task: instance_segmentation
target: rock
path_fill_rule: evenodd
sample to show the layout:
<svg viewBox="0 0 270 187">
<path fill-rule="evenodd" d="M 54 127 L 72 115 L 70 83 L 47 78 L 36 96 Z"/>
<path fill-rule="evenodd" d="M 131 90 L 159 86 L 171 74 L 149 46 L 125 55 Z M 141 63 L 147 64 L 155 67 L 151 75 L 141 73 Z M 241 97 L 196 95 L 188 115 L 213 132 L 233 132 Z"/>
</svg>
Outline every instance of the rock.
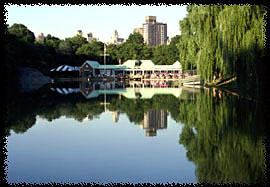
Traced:
<svg viewBox="0 0 270 187">
<path fill-rule="evenodd" d="M 40 88 L 46 84 L 53 82 L 51 81 L 53 80 L 49 77 L 43 75 L 39 70 L 32 68 L 24 67 L 20 67 L 19 70 L 19 78 L 20 92 L 31 92 Z"/>
</svg>

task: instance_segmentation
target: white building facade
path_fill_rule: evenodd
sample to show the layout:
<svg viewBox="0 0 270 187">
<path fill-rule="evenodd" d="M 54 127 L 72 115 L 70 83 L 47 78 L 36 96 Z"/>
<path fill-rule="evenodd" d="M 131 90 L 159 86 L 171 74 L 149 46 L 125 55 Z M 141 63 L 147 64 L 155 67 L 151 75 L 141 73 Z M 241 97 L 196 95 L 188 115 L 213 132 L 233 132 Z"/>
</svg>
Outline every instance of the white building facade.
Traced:
<svg viewBox="0 0 270 187">
<path fill-rule="evenodd" d="M 112 37 L 111 38 L 109 43 L 112 44 L 120 44 L 124 42 L 124 38 L 120 38 L 117 30 L 115 30 Z"/>
</svg>

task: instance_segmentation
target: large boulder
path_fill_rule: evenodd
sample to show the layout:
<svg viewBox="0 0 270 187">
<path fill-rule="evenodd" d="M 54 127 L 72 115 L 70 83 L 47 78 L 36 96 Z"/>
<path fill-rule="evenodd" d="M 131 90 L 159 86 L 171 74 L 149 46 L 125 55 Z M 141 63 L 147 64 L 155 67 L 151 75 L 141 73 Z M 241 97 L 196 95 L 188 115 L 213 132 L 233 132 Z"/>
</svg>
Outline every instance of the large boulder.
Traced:
<svg viewBox="0 0 270 187">
<path fill-rule="evenodd" d="M 46 84 L 51 83 L 52 79 L 50 77 L 46 76 L 43 75 L 39 70 L 32 68 L 24 67 L 20 67 L 19 70 L 19 78 L 20 92 L 31 92 L 40 88 Z"/>
</svg>

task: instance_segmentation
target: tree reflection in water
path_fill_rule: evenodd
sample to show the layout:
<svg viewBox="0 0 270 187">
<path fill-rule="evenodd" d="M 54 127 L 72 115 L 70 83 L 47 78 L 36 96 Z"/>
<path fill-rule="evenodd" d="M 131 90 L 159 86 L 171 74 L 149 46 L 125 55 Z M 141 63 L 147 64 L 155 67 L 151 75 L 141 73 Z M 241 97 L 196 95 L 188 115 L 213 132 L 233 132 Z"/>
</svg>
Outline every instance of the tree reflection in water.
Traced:
<svg viewBox="0 0 270 187">
<path fill-rule="evenodd" d="M 221 183 L 235 182 L 238 183 L 263 183 L 266 181 L 265 170 L 265 159 L 264 130 L 263 117 L 265 112 L 262 107 L 258 107 L 259 103 L 244 100 L 220 91 L 216 94 L 209 90 L 201 90 L 176 86 L 171 84 L 164 88 L 170 94 L 166 96 L 165 92 L 159 91 L 146 100 L 145 95 L 148 92 L 143 92 L 144 86 L 137 87 L 121 83 L 120 86 L 110 85 L 110 89 L 103 85 L 88 85 L 82 89 L 82 85 L 73 85 L 73 89 L 87 90 L 88 87 L 92 93 L 94 89 L 100 92 L 94 97 L 88 98 L 88 95 L 82 94 L 67 87 L 70 92 L 61 94 L 46 87 L 33 93 L 14 93 L 7 102 L 7 111 L 5 121 L 5 130 L 6 136 L 10 136 L 10 129 L 17 133 L 23 133 L 35 124 L 37 114 L 50 121 L 64 116 L 81 121 L 86 118 L 91 120 L 104 112 L 104 106 L 100 104 L 104 101 L 104 96 L 101 90 L 108 90 L 106 99 L 108 103 L 107 108 L 114 116 L 114 121 L 117 122 L 118 115 L 125 113 L 131 122 L 142 126 L 148 136 L 155 136 L 158 129 L 167 129 L 167 115 L 170 115 L 175 121 L 180 122 L 184 125 L 181 133 L 179 136 L 179 143 L 184 145 L 187 150 L 187 158 L 196 164 L 196 174 L 198 182 Z M 134 88 L 134 98 L 130 98 L 128 94 L 122 94 L 129 88 Z M 175 88 L 181 91 L 179 95 L 171 93 L 169 90 Z M 154 88 L 152 84 L 147 84 L 149 88 Z M 136 93 L 141 95 L 141 97 L 136 97 Z M 117 89 L 120 92 L 112 92 Z M 161 89 L 157 87 L 154 89 Z"/>
<path fill-rule="evenodd" d="M 219 92 L 220 96 L 218 97 L 214 94 L 202 92 L 193 102 L 183 101 L 180 106 L 180 114 L 177 119 L 185 125 L 180 135 L 179 143 L 184 145 L 187 150 L 187 158 L 196 164 L 196 175 L 199 182 L 216 183 L 266 183 L 265 168 L 265 151 L 263 127 L 259 118 L 263 116 L 262 108 L 258 109 L 258 103 L 251 102 L 234 97 L 230 95 L 226 95 Z"/>
</svg>

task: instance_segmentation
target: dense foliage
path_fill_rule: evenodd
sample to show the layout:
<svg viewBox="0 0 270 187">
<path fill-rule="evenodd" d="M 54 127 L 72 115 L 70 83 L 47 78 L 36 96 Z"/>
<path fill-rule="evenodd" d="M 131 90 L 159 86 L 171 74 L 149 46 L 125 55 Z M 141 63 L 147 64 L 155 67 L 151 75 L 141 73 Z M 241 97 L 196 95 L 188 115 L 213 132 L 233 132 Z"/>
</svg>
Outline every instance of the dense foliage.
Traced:
<svg viewBox="0 0 270 187">
<path fill-rule="evenodd" d="M 264 19 L 266 12 L 265 7 L 260 5 L 228 5 L 203 6 L 191 5 L 187 7 L 188 15 L 180 22 L 181 34 L 181 39 L 177 46 L 180 52 L 180 60 L 184 68 L 189 69 L 193 69 L 197 68 L 204 82 L 211 82 L 215 76 L 225 78 L 237 77 L 238 82 L 238 86 L 250 90 L 259 87 L 259 81 L 263 81 L 262 77 L 263 75 L 263 58 L 265 54 L 264 48 L 265 38 L 265 32 L 264 27 L 266 23 Z"/>
<path fill-rule="evenodd" d="M 4 67 L 7 71 L 6 72 L 7 79 L 11 79 L 10 75 L 14 76 L 14 72 L 18 66 L 22 66 L 31 67 L 38 69 L 44 73 L 48 74 L 49 70 L 58 66 L 63 63 L 73 65 L 77 60 L 77 66 L 80 58 L 76 56 L 72 53 L 64 53 L 68 50 L 65 48 L 61 48 L 63 41 L 55 37 L 48 35 L 41 41 L 35 41 L 34 34 L 23 25 L 21 24 L 15 24 L 9 28 L 6 24 L 5 40 L 5 44 L 4 48 L 5 52 L 5 60 Z"/>
<path fill-rule="evenodd" d="M 17 36 L 17 37 L 25 42 L 32 43 L 34 43 L 35 39 L 35 36 L 33 32 L 27 29 L 27 27 L 22 24 L 15 24 L 11 26 L 8 30 L 10 34 Z"/>
<path fill-rule="evenodd" d="M 133 33 L 135 34 L 130 34 L 128 38 L 124 43 L 116 45 L 114 44 L 109 44 L 107 50 L 108 48 L 107 52 L 110 56 L 109 58 L 111 63 L 116 64 L 120 61 L 125 62 L 126 60 L 135 59 L 140 59 L 151 60 L 156 64 L 162 65 L 163 64 L 172 64 L 178 60 L 179 60 L 179 51 L 176 46 L 176 45 L 179 41 L 180 36 L 175 36 L 175 37 L 171 39 L 171 41 L 169 45 L 162 45 L 154 47 L 149 46 L 144 43 L 144 41 L 143 36 L 139 33 Z"/>
<path fill-rule="evenodd" d="M 62 40 L 49 34 L 42 40 L 35 41 L 34 33 L 28 29 L 24 24 L 15 24 L 10 27 L 5 24 L 6 33 L 5 44 L 6 57 L 5 62 L 6 69 L 13 71 L 19 66 L 24 66 L 36 68 L 46 74 L 49 74 L 49 70 L 63 64 L 66 64 L 75 66 L 79 66 L 86 60 L 96 60 L 103 64 L 104 43 L 96 40 L 89 42 L 83 37 L 79 35 L 70 38 L 66 38 Z M 164 45 L 156 47 L 151 47 L 145 44 L 142 34 L 137 33 L 129 35 L 128 39 L 124 43 L 115 45 L 116 44 L 108 44 L 106 48 L 106 52 L 109 56 L 107 58 L 107 64 L 117 64 L 120 62 L 124 62 L 130 59 L 151 59 L 158 64 L 171 64 L 178 60 L 179 60 L 179 52 L 176 46 L 180 36 L 173 37 L 170 45 Z M 11 73 L 7 73 L 8 76 Z"/>
</svg>

